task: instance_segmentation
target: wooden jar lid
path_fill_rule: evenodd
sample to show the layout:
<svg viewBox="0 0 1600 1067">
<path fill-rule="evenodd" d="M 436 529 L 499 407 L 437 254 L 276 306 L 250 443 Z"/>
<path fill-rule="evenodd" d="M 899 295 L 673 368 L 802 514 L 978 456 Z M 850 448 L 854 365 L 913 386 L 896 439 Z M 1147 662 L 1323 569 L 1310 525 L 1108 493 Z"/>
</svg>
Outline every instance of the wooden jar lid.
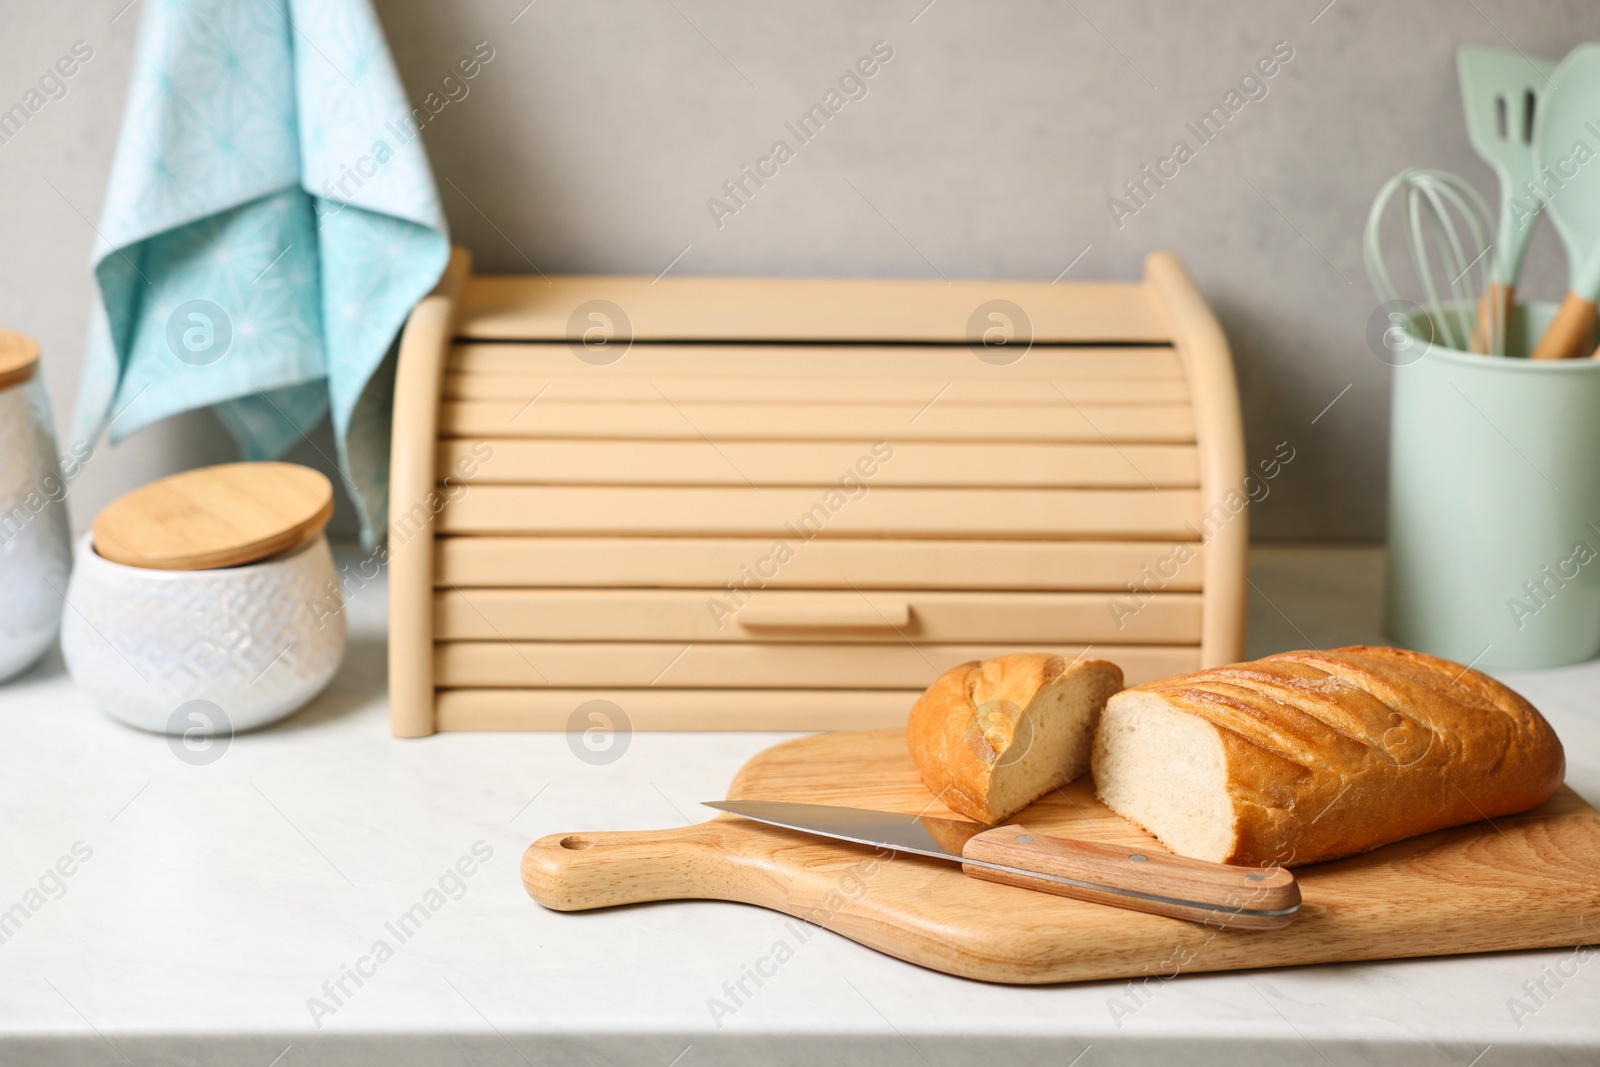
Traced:
<svg viewBox="0 0 1600 1067">
<path fill-rule="evenodd" d="M 0 391 L 25 383 L 33 377 L 37 367 L 39 352 L 38 344 L 31 338 L 8 330 L 0 330 Z"/>
<path fill-rule="evenodd" d="M 95 519 L 92 529 L 94 548 L 99 555 L 115 562 L 142 568 L 169 570 L 193 570 L 233 567 L 262 560 L 319 535 L 333 512 L 333 492 L 329 480 L 319 472 L 294 464 L 271 462 L 242 462 L 197 469 L 170 476 L 129 492 L 108 505 Z"/>
</svg>

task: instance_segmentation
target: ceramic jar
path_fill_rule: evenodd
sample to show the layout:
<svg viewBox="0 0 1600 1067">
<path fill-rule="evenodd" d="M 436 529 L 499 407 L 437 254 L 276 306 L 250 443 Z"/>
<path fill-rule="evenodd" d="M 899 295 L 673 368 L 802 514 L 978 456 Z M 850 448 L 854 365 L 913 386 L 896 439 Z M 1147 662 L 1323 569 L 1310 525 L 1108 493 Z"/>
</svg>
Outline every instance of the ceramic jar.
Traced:
<svg viewBox="0 0 1600 1067">
<path fill-rule="evenodd" d="M 38 346 L 23 336 L 0 330 L 0 602 L 0 682 L 30 667 L 53 644 L 62 615 L 71 561 L 71 543 L 65 503 L 66 485 L 62 476 L 43 379 L 37 373 Z"/>
<path fill-rule="evenodd" d="M 61 647 L 73 678 L 109 716 L 157 733 L 230 733 L 265 725 L 303 706 L 327 685 L 343 660 L 346 629 L 328 538 L 321 536 L 259 563 L 202 571 L 160 571 L 115 563 L 94 552 L 93 533 L 78 540 L 78 560 L 69 593 L 74 609 L 61 624 Z"/>
<path fill-rule="evenodd" d="M 142 729 L 173 734 L 218 734 L 253 729 L 288 715 L 312 699 L 334 677 L 346 650 L 346 625 L 333 558 L 326 538 L 319 534 L 299 546 L 257 562 L 219 569 L 161 570 L 123 565 L 96 554 L 91 534 L 81 538 L 69 593 L 74 608 L 62 625 L 62 648 L 72 677 L 106 714 Z"/>
</svg>

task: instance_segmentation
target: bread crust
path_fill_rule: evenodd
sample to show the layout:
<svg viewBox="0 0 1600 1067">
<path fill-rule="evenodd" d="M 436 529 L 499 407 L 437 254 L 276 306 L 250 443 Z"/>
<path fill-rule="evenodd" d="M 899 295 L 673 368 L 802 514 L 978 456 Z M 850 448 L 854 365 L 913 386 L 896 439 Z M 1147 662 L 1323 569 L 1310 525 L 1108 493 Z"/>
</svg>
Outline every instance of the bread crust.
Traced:
<svg viewBox="0 0 1600 1067">
<path fill-rule="evenodd" d="M 1043 688 L 1064 678 L 1078 678 L 1101 689 L 1100 703 L 1123 686 L 1122 671 L 1116 664 L 1100 660 L 1069 660 L 1045 653 L 1016 653 L 984 661 L 968 661 L 945 672 L 917 699 L 908 719 L 907 738 L 911 756 L 926 787 L 950 809 L 982 822 L 993 823 L 1011 813 L 995 811 L 989 804 L 989 787 L 995 768 L 1005 762 L 1017 737 L 1017 724 Z"/>
<path fill-rule="evenodd" d="M 1352 646 L 1324 652 L 1297 651 L 1144 684 L 1131 690 L 1159 695 L 1170 709 L 1202 718 L 1215 729 L 1225 751 L 1227 784 L 1235 817 L 1233 850 L 1226 863 L 1304 865 L 1359 854 L 1403 838 L 1530 809 L 1549 799 L 1563 782 L 1565 766 L 1561 743 L 1540 713 L 1517 693 L 1478 671 L 1423 653 L 1387 647 Z"/>
</svg>

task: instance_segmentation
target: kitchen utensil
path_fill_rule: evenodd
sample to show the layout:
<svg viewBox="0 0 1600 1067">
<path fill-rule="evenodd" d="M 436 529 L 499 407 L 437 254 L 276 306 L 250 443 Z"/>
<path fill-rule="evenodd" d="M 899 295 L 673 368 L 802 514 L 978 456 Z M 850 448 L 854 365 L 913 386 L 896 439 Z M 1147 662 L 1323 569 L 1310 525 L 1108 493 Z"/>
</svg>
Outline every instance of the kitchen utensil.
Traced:
<svg viewBox="0 0 1600 1067">
<path fill-rule="evenodd" d="M 73 608 L 62 625 L 62 651 L 74 679 L 108 715 L 144 729 L 183 735 L 234 732 L 261 726 L 297 710 L 325 687 L 339 667 L 346 649 L 346 628 L 338 574 L 322 530 L 332 506 L 332 487 L 320 473 L 287 464 L 241 463 L 190 471 L 136 490 L 108 506 L 81 543 L 67 596 Z M 115 547 L 116 561 L 97 551 L 102 541 Z"/>
<path fill-rule="evenodd" d="M 1480 194 L 1460 177 L 1439 170 L 1409 168 L 1394 176 L 1380 189 L 1369 212 L 1364 235 L 1364 261 L 1371 284 L 1384 305 L 1403 318 L 1405 310 L 1418 305 L 1426 313 L 1434 331 L 1449 348 L 1466 350 L 1472 343 L 1471 311 L 1496 276 L 1497 257 L 1492 244 L 1494 227 L 1490 210 Z M 1387 208 L 1400 195 L 1405 241 L 1411 260 L 1411 271 L 1422 297 L 1415 303 L 1404 297 L 1386 262 L 1383 241 Z M 1504 323 L 1492 303 L 1479 347 L 1492 355 L 1503 350 Z"/>
<path fill-rule="evenodd" d="M 1486 668 L 1544 668 L 1581 662 L 1600 654 L 1600 479 L 1595 478 L 1593 456 L 1600 453 L 1600 360 L 1487 359 L 1435 345 L 1419 347 L 1418 359 L 1395 366 L 1392 391 L 1385 629 L 1399 644 Z M 1554 304 L 1517 305 L 1511 320 L 1507 355 L 1525 356 L 1557 311 Z"/>
<path fill-rule="evenodd" d="M 1570 275 L 1569 290 L 1556 316 L 1530 356 L 1535 360 L 1572 358 L 1593 351 L 1597 298 L 1600 294 L 1600 125 L 1594 121 L 1600 114 L 1600 45 L 1586 44 L 1575 48 L 1557 67 L 1541 97 L 1535 139 L 1536 167 L 1545 186 L 1547 210 L 1567 251 Z"/>
<path fill-rule="evenodd" d="M 0 590 L 6 600 L 0 612 L 0 681 L 22 672 L 40 658 L 54 641 L 63 609 L 63 596 L 71 565 L 70 535 L 65 503 L 67 486 L 60 466 L 43 379 L 37 372 L 39 348 L 29 337 L 0 330 Z"/>
<path fill-rule="evenodd" d="M 959 863 L 967 874 L 982 879 L 1113 906 L 1240 929 L 1275 929 L 1292 923 L 1300 908 L 1300 893 L 1292 875 L 1283 868 L 1234 867 L 1177 856 L 1147 848 L 1130 849 L 1094 842 L 1053 837 L 1015 824 L 993 827 L 976 822 L 831 805 L 746 800 L 704 803 L 709 807 L 760 822 L 810 834 Z"/>
<path fill-rule="evenodd" d="M 1303 900 L 1297 921 L 1278 931 L 1232 931 L 980 881 L 944 861 L 806 836 L 747 820 L 724 818 L 659 831 L 555 833 L 534 843 L 523 856 L 522 877 L 529 894 L 546 907 L 570 911 L 654 900 L 706 898 L 758 904 L 805 920 L 780 927 L 792 951 L 818 924 L 868 946 L 934 969 L 980 980 L 1029 984 L 1103 979 L 1573 945 L 1594 940 L 1581 920 L 1600 911 L 1600 816 L 1567 788 L 1535 811 L 1409 839 L 1349 860 L 1294 869 Z M 834 804 L 954 817 L 929 797 L 906 750 L 904 729 L 827 733 L 787 741 L 752 757 L 732 780 L 727 797 Z M 1148 834 L 1100 805 L 1086 776 L 1030 805 L 1021 818 L 1037 832 L 1143 850 L 1161 850 Z M 688 909 L 674 921 L 678 929 L 717 917 Z M 1322 817 L 1339 818 L 1337 805 Z"/>
<path fill-rule="evenodd" d="M 1480 299 L 1478 336 L 1487 337 L 1493 322 L 1508 322 L 1514 302 L 1514 291 L 1542 198 L 1533 182 L 1536 172 L 1534 146 L 1538 101 L 1556 66 L 1553 61 L 1529 58 L 1516 51 L 1469 46 L 1458 50 L 1458 72 L 1470 142 L 1481 158 L 1496 172 L 1499 189 L 1499 209 L 1495 240 L 1496 256 L 1490 283 Z"/>
</svg>

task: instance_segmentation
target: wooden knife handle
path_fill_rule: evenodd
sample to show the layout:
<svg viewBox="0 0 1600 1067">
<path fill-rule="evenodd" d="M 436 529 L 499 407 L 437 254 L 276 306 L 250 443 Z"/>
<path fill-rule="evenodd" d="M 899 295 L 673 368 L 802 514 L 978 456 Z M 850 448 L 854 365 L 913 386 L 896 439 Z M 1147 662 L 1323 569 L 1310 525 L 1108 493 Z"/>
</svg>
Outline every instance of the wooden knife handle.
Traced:
<svg viewBox="0 0 1600 1067">
<path fill-rule="evenodd" d="M 524 853 L 521 870 L 525 890 L 542 905 L 553 910 L 572 911 L 659 900 L 717 897 L 711 887 L 730 881 L 724 850 L 718 845 L 722 828 L 717 820 L 674 829 L 631 832 L 577 832 L 548 835 L 534 842 Z"/>
<path fill-rule="evenodd" d="M 1294 920 L 1302 898 L 1292 873 L 1280 867 L 1257 868 L 1223 865 L 1163 853 L 1037 834 L 1019 825 L 1009 825 L 988 830 L 971 838 L 962 851 L 963 858 L 1021 869 L 1014 873 L 963 863 L 963 870 L 972 877 L 1079 899 L 1236 929 L 1272 929 L 1285 926 Z M 1025 872 L 1071 880 L 1065 883 Z"/>
<path fill-rule="evenodd" d="M 1535 360 L 1574 358 L 1594 349 L 1594 332 L 1596 304 L 1572 292 L 1568 292 L 1554 317 L 1529 357 Z"/>
</svg>

